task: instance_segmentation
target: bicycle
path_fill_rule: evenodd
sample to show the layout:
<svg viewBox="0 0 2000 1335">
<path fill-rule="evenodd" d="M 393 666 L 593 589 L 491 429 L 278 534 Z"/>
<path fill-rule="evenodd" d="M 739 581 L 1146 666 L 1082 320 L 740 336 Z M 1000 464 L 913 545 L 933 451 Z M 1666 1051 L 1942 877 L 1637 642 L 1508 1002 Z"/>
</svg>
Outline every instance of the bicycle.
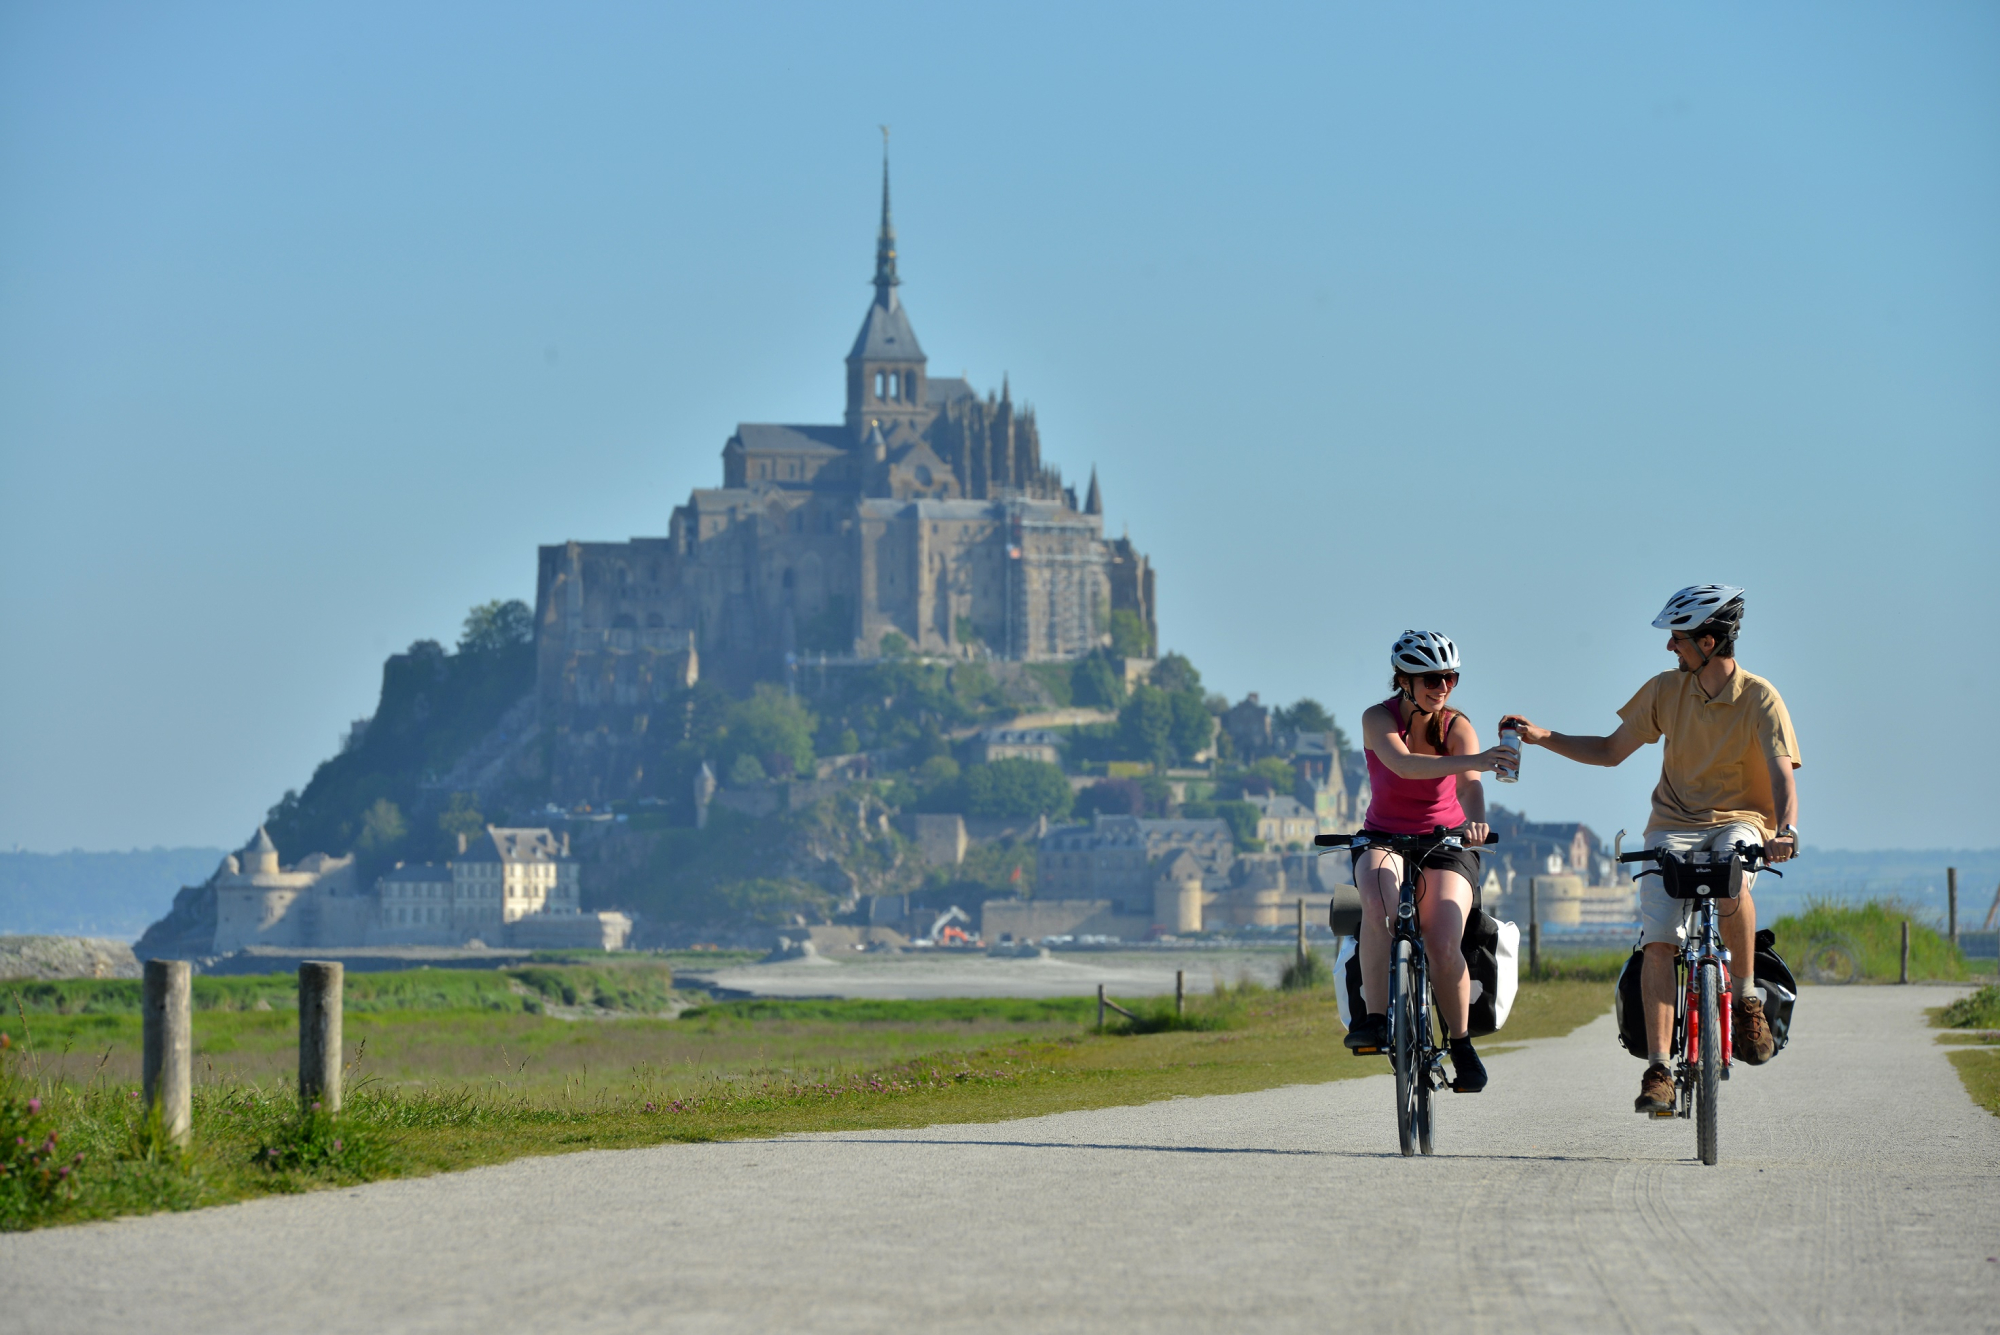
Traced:
<svg viewBox="0 0 2000 1335">
<path fill-rule="evenodd" d="M 1634 876 L 1659 875 L 1670 898 L 1697 901 L 1696 919 L 1676 955 L 1675 1019 L 1670 1051 L 1674 1056 L 1675 1108 L 1653 1116 L 1691 1118 L 1696 1122 L 1698 1155 L 1704 1165 L 1714 1166 L 1719 1158 L 1719 1084 L 1728 1079 L 1733 1057 L 1733 1007 L 1729 1004 L 1731 952 L 1722 945 L 1714 901 L 1739 897 L 1745 876 L 1763 871 L 1784 875 L 1763 860 L 1764 847 L 1737 842 L 1725 855 L 1719 850 L 1695 850 L 1683 853 L 1658 848 L 1622 853 L 1623 830 L 1613 845 L 1618 864 L 1649 862 L 1656 864 Z"/>
<path fill-rule="evenodd" d="M 1440 827 L 1430 835 L 1315 835 L 1314 844 L 1322 849 L 1381 847 L 1400 855 L 1403 869 L 1397 909 L 1392 928 L 1388 1007 L 1391 1061 L 1394 1070 L 1399 1144 L 1403 1157 L 1434 1154 L 1435 1130 L 1434 1090 L 1451 1085 L 1445 1071 L 1446 1045 L 1432 1014 L 1434 995 L 1416 909 L 1423 860 L 1436 849 L 1465 847 L 1462 836 Z M 1497 835 L 1488 834 L 1485 844 L 1498 843 Z M 1360 1056 L 1379 1049 L 1355 1049 Z"/>
</svg>

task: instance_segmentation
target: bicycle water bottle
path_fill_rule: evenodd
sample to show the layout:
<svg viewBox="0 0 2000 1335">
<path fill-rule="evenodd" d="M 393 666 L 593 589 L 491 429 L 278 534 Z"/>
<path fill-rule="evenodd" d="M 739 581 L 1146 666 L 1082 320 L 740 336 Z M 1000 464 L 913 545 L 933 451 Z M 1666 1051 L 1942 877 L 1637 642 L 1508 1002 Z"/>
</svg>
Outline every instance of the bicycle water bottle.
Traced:
<svg viewBox="0 0 2000 1335">
<path fill-rule="evenodd" d="M 1497 782 L 1508 783 L 1518 782 L 1521 745 L 1518 729 L 1504 728 L 1499 731 L 1499 741 L 1501 745 L 1509 748 L 1514 752 L 1515 762 L 1513 769 L 1498 771 L 1495 776 Z"/>
</svg>

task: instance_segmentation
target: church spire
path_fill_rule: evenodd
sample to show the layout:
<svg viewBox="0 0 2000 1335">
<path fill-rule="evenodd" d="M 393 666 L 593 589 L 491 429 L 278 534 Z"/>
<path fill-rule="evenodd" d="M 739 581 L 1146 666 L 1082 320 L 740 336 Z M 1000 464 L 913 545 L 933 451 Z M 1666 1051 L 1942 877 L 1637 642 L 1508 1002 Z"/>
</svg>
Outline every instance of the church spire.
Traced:
<svg viewBox="0 0 2000 1335">
<path fill-rule="evenodd" d="M 888 148 L 888 126 L 881 126 L 883 136 L 883 172 L 881 224 L 878 239 L 874 284 L 877 293 L 876 304 L 893 311 L 898 303 L 894 290 L 900 282 L 896 269 L 895 234 L 891 216 Z"/>
<path fill-rule="evenodd" d="M 1102 500 L 1096 470 L 1093 464 L 1091 472 L 1084 514 L 1101 516 L 1103 512 Z"/>
</svg>

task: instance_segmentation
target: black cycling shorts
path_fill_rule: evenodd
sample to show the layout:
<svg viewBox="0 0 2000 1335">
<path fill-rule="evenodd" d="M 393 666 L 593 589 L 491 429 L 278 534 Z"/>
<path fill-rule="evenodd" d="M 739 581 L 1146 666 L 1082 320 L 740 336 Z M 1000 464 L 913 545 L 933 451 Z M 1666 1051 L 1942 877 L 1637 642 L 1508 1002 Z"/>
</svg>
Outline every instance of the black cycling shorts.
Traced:
<svg viewBox="0 0 2000 1335">
<path fill-rule="evenodd" d="M 1426 869 L 1454 871 L 1465 877 L 1472 889 L 1474 906 L 1479 904 L 1481 877 L 1481 856 L 1476 850 L 1466 847 L 1440 847 L 1434 849 L 1423 858 L 1422 866 Z M 1365 846 L 1361 848 L 1350 848 L 1350 864 L 1351 880 L 1360 855 L 1370 849 Z M 1393 839 L 1401 837 L 1379 831 L 1365 830 L 1361 832 L 1373 839 Z M 1466 832 L 1463 826 L 1452 832 L 1463 838 Z"/>
</svg>

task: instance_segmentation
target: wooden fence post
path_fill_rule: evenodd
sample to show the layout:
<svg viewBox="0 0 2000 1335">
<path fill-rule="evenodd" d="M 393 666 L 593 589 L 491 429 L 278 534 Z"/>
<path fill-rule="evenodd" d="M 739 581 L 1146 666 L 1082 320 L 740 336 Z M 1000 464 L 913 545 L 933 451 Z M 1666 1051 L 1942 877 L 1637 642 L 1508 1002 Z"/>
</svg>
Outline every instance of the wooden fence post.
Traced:
<svg viewBox="0 0 2000 1335">
<path fill-rule="evenodd" d="M 147 1116 L 157 1106 L 165 1135 L 175 1145 L 186 1146 L 191 1136 L 191 1029 L 190 1016 L 191 966 L 182 960 L 148 959 L 143 969 L 142 1100 Z"/>
<path fill-rule="evenodd" d="M 1948 895 L 1948 934 L 1951 944 L 1955 947 L 1959 945 L 1958 917 L 1958 895 L 1957 872 L 1955 867 L 1947 867 Z"/>
<path fill-rule="evenodd" d="M 1910 929 L 1908 920 L 1904 920 L 1901 925 L 1901 939 L 1899 983 L 1906 984 L 1910 982 L 1909 968 L 1910 958 Z"/>
<path fill-rule="evenodd" d="M 1104 1026 L 1105 1016 L 1105 987 L 1101 982 L 1097 987 L 1097 1029 L 1101 1032 Z"/>
<path fill-rule="evenodd" d="M 342 1007 L 344 984 L 344 965 L 339 962 L 305 962 L 299 966 L 299 1093 L 302 1111 L 310 1111 L 315 1101 L 327 1115 L 340 1111 L 343 1043 L 342 1030 Z"/>
<path fill-rule="evenodd" d="M 1536 879 L 1532 875 L 1529 879 L 1528 896 L 1529 938 L 1529 975 L 1531 979 L 1540 979 L 1538 901 Z"/>
<path fill-rule="evenodd" d="M 1303 976 L 1306 954 L 1305 901 L 1302 897 L 1297 902 L 1297 919 L 1296 960 L 1299 971 Z"/>
<path fill-rule="evenodd" d="M 1185 976 L 1183 970 L 1176 970 L 1175 1011 L 1177 1017 L 1184 1015 L 1185 1001 Z"/>
</svg>

